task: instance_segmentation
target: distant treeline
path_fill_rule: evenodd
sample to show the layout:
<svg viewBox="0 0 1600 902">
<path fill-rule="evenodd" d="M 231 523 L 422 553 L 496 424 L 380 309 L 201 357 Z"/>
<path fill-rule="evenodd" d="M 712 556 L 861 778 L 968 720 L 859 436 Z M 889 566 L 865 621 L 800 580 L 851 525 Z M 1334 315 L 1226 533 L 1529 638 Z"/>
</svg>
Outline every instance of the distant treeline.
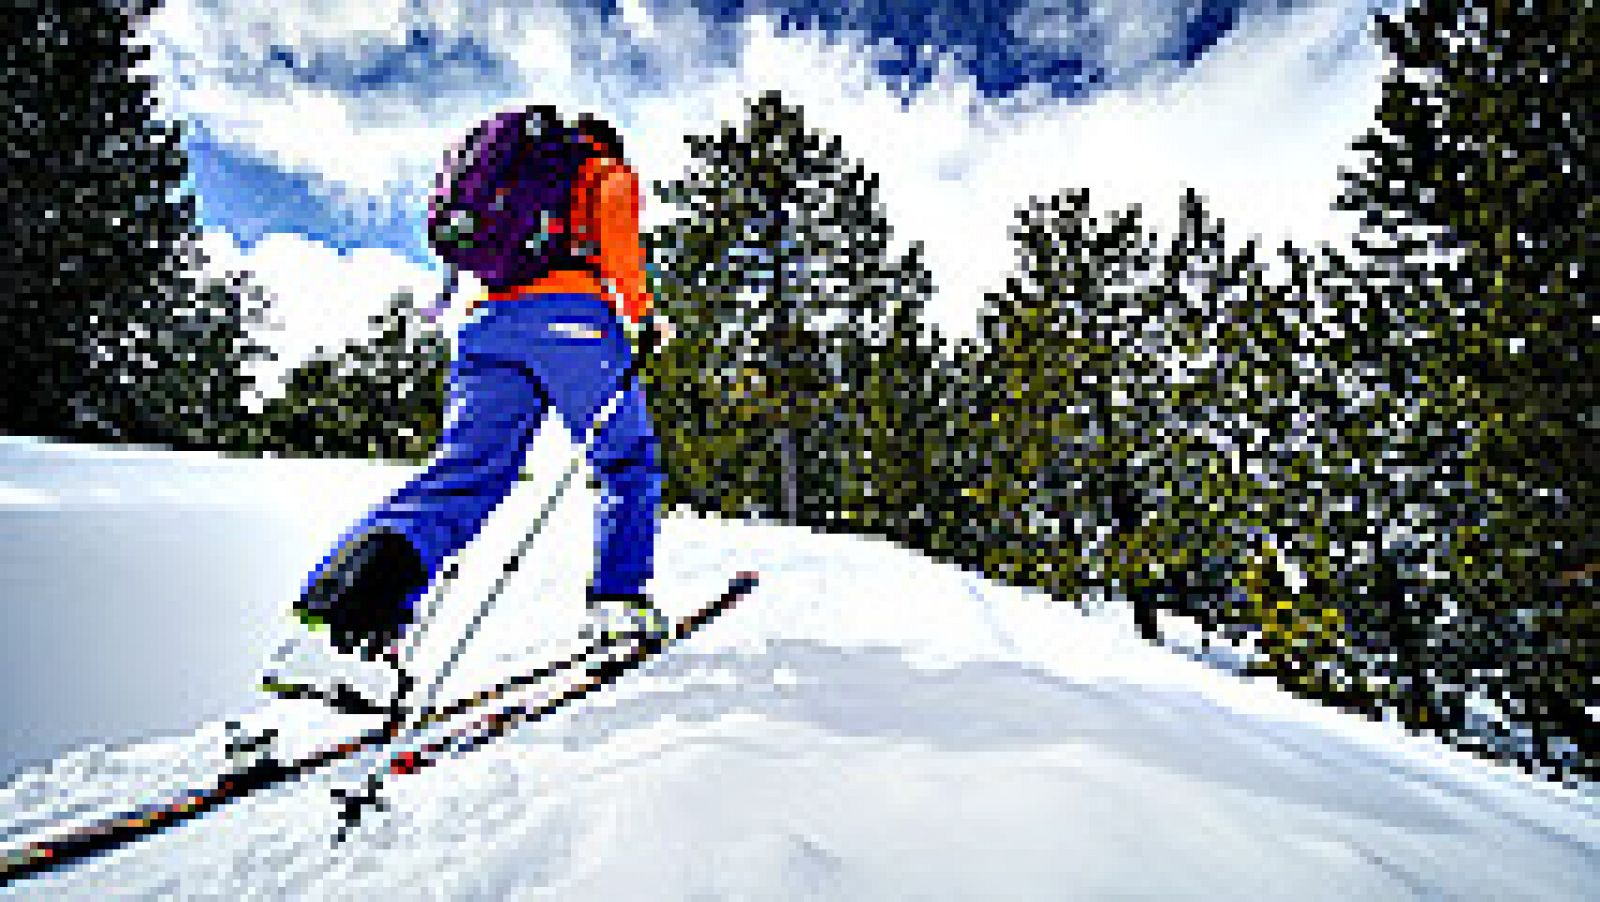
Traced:
<svg viewBox="0 0 1600 902">
<path fill-rule="evenodd" d="M 1600 619 L 1592 589 L 1597 570 L 1592 292 L 1594 67 L 1582 51 L 1596 39 L 1596 10 L 1513 11 L 1498 3 L 1424 0 L 1378 28 L 1397 65 L 1338 206 L 1365 214 L 1354 255 L 1234 242 L 1193 191 L 1179 197 L 1176 233 L 1157 235 L 1137 209 L 1097 210 L 1086 191 L 1050 186 L 1016 210 L 1014 273 L 985 297 L 977 338 L 951 341 L 925 320 L 934 285 L 919 243 L 895 253 L 874 175 L 772 92 L 750 103 L 745 120 L 690 139 L 691 168 L 655 192 L 684 216 L 647 236 L 658 303 L 681 335 L 645 372 L 668 467 L 668 506 L 883 537 L 992 577 L 1075 600 L 1094 590 L 1129 600 L 1145 635 L 1155 638 L 1162 609 L 1197 618 L 1215 638 L 1252 640 L 1256 668 L 1294 691 L 1373 716 L 1384 716 L 1556 777 L 1595 777 L 1600 756 Z M 19 110 L 5 124 L 14 180 L 19 157 L 51 159 L 52 178 L 11 193 L 13 285 L 0 314 L 15 351 L 5 360 L 0 430 L 258 453 L 426 458 L 442 427 L 449 343 L 397 297 L 371 334 L 296 367 L 279 397 L 251 407 L 249 326 L 270 308 L 245 279 L 194 286 L 180 275 L 193 212 L 171 192 L 185 168 L 175 133 L 144 116 L 149 87 L 125 79 L 126 50 L 95 27 L 122 14 L 38 7 L 27 14 L 59 23 L 8 49 L 7 94 Z M 85 68 L 82 80 L 34 77 L 63 64 Z"/>
</svg>

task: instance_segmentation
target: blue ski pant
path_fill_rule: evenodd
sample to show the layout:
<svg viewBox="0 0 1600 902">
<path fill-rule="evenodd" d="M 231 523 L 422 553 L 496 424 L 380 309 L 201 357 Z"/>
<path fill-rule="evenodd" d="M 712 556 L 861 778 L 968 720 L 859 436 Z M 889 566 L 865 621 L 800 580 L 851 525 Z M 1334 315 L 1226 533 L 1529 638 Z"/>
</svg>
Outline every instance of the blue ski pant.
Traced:
<svg viewBox="0 0 1600 902">
<path fill-rule="evenodd" d="M 405 535 L 416 548 L 432 579 L 451 556 L 471 541 L 516 482 L 527 448 L 551 409 L 580 442 L 592 420 L 617 389 L 632 356 L 618 317 L 601 298 L 588 295 L 536 295 L 515 300 L 483 302 L 461 329 L 449 377 L 447 424 L 427 467 L 355 525 L 325 562 L 346 542 L 372 528 L 387 527 Z M 651 576 L 662 482 L 658 445 L 638 380 L 634 378 L 586 453 L 603 495 L 596 519 L 597 566 L 590 588 L 595 595 L 638 594 Z M 404 601 L 413 608 L 424 589 Z"/>
</svg>

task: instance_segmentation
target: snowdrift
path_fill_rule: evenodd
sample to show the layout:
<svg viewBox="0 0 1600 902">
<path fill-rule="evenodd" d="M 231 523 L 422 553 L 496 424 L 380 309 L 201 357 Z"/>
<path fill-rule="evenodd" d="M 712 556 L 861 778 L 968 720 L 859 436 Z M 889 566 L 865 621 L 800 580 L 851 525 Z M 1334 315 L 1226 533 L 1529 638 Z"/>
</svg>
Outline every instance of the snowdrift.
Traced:
<svg viewBox="0 0 1600 902">
<path fill-rule="evenodd" d="M 1593 898 L 1600 889 L 1600 833 L 1594 796 L 1542 783 L 1384 724 L 1356 721 L 1190 657 L 1140 643 L 1120 608 L 1091 601 L 1080 608 L 993 583 L 886 542 L 678 516 L 663 524 L 656 589 L 663 610 L 686 614 L 741 568 L 761 571 L 762 586 L 724 618 L 610 692 L 476 753 L 392 783 L 389 812 L 372 817 L 338 848 L 330 774 L 249 799 L 124 850 L 10 889 L 15 898 L 753 899 L 1368 898 Z M 239 541 L 235 573 L 259 555 L 304 559 L 331 540 L 345 518 L 405 477 L 405 468 L 101 451 L 11 444 L 0 448 L 0 521 L 43 509 L 64 512 L 55 529 L 113 518 L 131 506 L 188 512 L 162 520 L 163 573 L 180 571 L 205 525 L 206 504 L 295 524 L 274 543 Z M 77 751 L 25 770 L 0 789 L 0 843 L 137 798 L 155 799 L 215 766 L 220 717 L 195 727 Z M 463 684 L 546 654 L 569 637 L 582 612 L 577 593 L 590 563 L 588 494 L 569 498 L 487 625 Z M 537 478 L 516 491 L 477 544 L 463 554 L 438 627 L 463 622 L 548 488 Z M 97 574 L 105 606 L 160 596 L 154 588 L 113 569 Z M 552 473 L 566 449 L 558 435 L 536 447 L 532 471 Z M 273 631 L 255 622 L 240 640 L 264 656 Z M 8 629 L 29 600 L 7 579 Z M 234 582 L 237 608 L 268 605 Z M 300 573 L 272 576 L 277 603 Z M 8 696 L 6 724 L 24 701 Z"/>
</svg>

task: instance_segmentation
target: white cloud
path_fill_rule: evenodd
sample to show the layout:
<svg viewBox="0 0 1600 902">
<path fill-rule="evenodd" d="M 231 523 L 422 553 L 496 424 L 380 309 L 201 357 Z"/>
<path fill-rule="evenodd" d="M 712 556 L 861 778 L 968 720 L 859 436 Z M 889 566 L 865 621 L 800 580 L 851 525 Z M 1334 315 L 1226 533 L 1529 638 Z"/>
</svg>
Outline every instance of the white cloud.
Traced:
<svg viewBox="0 0 1600 902">
<path fill-rule="evenodd" d="M 940 294 L 931 313 L 952 332 L 971 332 L 982 290 L 997 287 L 1013 264 L 1007 228 L 1026 197 L 1086 186 L 1097 211 L 1139 202 L 1152 224 L 1170 228 L 1184 184 L 1202 191 L 1236 236 L 1259 233 L 1271 247 L 1290 236 L 1303 245 L 1326 239 L 1341 244 L 1352 223 L 1327 209 L 1338 190 L 1337 167 L 1355 161 L 1346 146 L 1371 125 L 1384 60 L 1374 46 L 1330 64 L 1326 44 L 1347 24 L 1351 3 L 1330 3 L 1294 14 L 1250 17 L 1189 71 L 1145 73 L 1144 82 L 1079 101 L 1054 101 L 1032 95 L 1001 104 L 981 100 L 971 79 L 949 65 L 905 108 L 873 69 L 871 51 L 858 42 L 804 31 L 779 35 L 772 21 L 752 16 L 741 33 L 737 68 L 710 68 L 707 24 L 691 9 L 664 10 L 646 0 L 629 0 L 622 19 L 659 74 L 644 91 L 632 79 L 596 78 L 584 71 L 574 47 L 599 48 L 601 67 L 615 65 L 625 37 L 596 37 L 592 18 L 550 10 L 518 11 L 467 1 L 429 4 L 429 20 L 449 37 L 469 36 L 512 62 L 515 84 L 443 97 L 427 108 L 389 97 L 353 97 L 328 90 L 240 79 L 260 67 L 227 56 L 246 47 L 258 58 L 267 44 L 352 51 L 375 39 L 398 41 L 409 23 L 394 5 L 310 0 L 219 3 L 171 0 L 155 20 L 170 112 L 214 122 L 227 137 L 284 166 L 320 174 L 352 190 L 386 194 L 424 189 L 442 148 L 490 109 L 530 100 L 601 112 L 615 119 L 645 180 L 674 178 L 689 161 L 683 135 L 715 131 L 723 121 L 741 119 L 747 100 L 773 87 L 804 108 L 812 125 L 843 137 L 845 149 L 879 174 L 883 200 L 898 238 L 924 240 Z M 1102 3 L 1098 42 L 1106 59 L 1131 59 L 1159 40 L 1166 18 L 1111 17 Z M 354 262 L 324 249 L 323 284 L 340 284 L 342 301 L 328 300 L 323 287 L 292 273 L 279 280 L 308 289 L 293 309 L 346 323 L 320 305 L 349 304 L 360 283 L 335 275 Z M 269 241 L 251 259 L 265 279 L 270 265 L 300 266 L 320 252 L 266 253 Z M 1048 4 L 1040 4 L 1031 23 L 1034 41 L 1050 33 Z M 650 198 L 644 207 L 647 226 L 673 214 Z M 418 270 L 388 255 L 387 271 Z"/>
<path fill-rule="evenodd" d="M 154 48 L 148 69 L 157 76 L 162 111 L 169 117 L 205 121 L 214 133 L 284 169 L 319 175 L 350 191 L 383 197 L 417 191 L 432 171 L 445 144 L 469 128 L 492 98 L 465 96 L 444 115 L 434 106 L 418 107 L 387 93 L 352 94 L 329 87 L 296 82 L 284 69 L 263 64 L 274 47 L 292 50 L 302 62 L 320 57 L 360 59 L 374 46 L 403 44 L 410 21 L 400 0 L 358 4 L 303 0 L 209 3 L 198 0 L 170 0 L 151 16 L 145 35 Z M 548 26 L 524 27 L 533 16 L 503 13 L 480 18 L 467 17 L 456 4 L 432 7 L 429 14 L 445 26 L 460 25 L 454 36 L 487 35 L 494 47 L 500 32 L 524 35 L 526 74 L 540 77 L 542 66 L 565 78 L 563 20 L 553 19 Z"/>
<path fill-rule="evenodd" d="M 1189 71 L 1175 78 L 1157 77 L 1133 87 L 1094 95 L 1087 103 L 1046 105 L 1006 120 L 995 137 L 983 145 L 988 183 L 970 193 L 987 225 L 973 235 L 928 239 L 951 245 L 993 241 L 1006 210 L 1023 194 L 1069 187 L 1089 187 L 1095 211 L 1140 203 L 1147 221 L 1167 230 L 1175 227 L 1178 197 L 1185 185 L 1200 191 L 1236 238 L 1260 234 L 1270 249 L 1289 237 L 1304 245 L 1324 241 L 1343 245 L 1354 219 L 1329 208 L 1339 190 L 1338 167 L 1357 161 L 1347 146 L 1372 124 L 1384 63 L 1376 47 L 1332 70 L 1314 55 L 1337 23 L 1338 9 L 1324 7 L 1288 16 L 1250 17 Z M 985 253 L 986 262 L 997 260 L 992 249 Z"/>
<path fill-rule="evenodd" d="M 1012 33 L 1026 43 L 1045 50 L 1080 56 L 1091 68 L 1103 68 L 1115 78 L 1146 67 L 1152 58 L 1171 48 L 1182 39 L 1185 24 L 1198 4 L 1192 0 L 1184 4 L 1169 0 L 1120 0 L 1114 3 L 1098 0 L 1085 3 L 1062 0 L 1034 0 L 1019 8 L 1010 19 Z"/>
<path fill-rule="evenodd" d="M 1325 241 L 1341 245 L 1353 221 L 1330 210 L 1340 163 L 1354 161 L 1346 146 L 1371 124 L 1383 65 L 1377 49 L 1331 72 L 1311 56 L 1334 25 L 1339 11 L 1325 8 L 1286 18 L 1250 18 L 1203 61 L 1178 79 L 1159 78 L 1082 102 L 1021 102 L 1008 112 L 981 103 L 972 81 L 947 64 L 906 109 L 884 88 L 859 48 L 806 34 L 779 36 L 757 19 L 747 28 L 743 67 L 702 81 L 691 95 L 655 100 L 637 118 L 666 139 L 642 142 L 641 165 L 648 174 L 677 172 L 688 159 L 674 135 L 740 115 L 744 98 L 772 86 L 803 106 L 812 125 L 843 137 L 845 148 L 881 175 L 882 197 L 899 239 L 922 239 L 941 294 L 930 313 L 953 332 L 971 334 L 981 293 L 999 285 L 1013 264 L 1008 230 L 1015 209 L 1031 195 L 1046 195 L 1068 188 L 1089 188 L 1096 211 L 1140 203 L 1149 224 L 1172 229 L 1183 185 L 1200 190 L 1237 238 L 1257 233 L 1272 247 L 1291 237 L 1302 245 Z"/>
<path fill-rule="evenodd" d="M 278 354 L 279 360 L 262 363 L 254 372 L 266 396 L 281 394 L 277 379 L 298 363 L 306 360 L 319 346 L 333 348 L 347 340 L 371 333 L 369 318 L 378 315 L 397 292 L 407 290 L 425 302 L 439 289 L 439 276 L 387 250 L 361 249 L 343 254 L 331 247 L 293 234 L 272 234 L 245 251 L 225 233 L 209 229 L 202 237 L 202 246 L 209 259 L 205 270 L 214 275 L 244 271 L 252 273 L 252 283 L 265 289 L 272 301 L 268 324 L 252 334 Z"/>
<path fill-rule="evenodd" d="M 655 36 L 653 19 L 643 0 L 622 0 L 620 7 L 621 16 L 624 23 L 632 32 L 637 39 L 644 40 L 649 40 Z"/>
</svg>

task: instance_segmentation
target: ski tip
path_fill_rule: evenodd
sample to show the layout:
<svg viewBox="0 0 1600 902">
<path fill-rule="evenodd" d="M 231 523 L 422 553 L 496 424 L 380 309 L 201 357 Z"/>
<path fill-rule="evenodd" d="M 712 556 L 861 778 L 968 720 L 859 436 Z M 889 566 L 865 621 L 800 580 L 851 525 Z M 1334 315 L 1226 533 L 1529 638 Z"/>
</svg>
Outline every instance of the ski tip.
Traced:
<svg viewBox="0 0 1600 902">
<path fill-rule="evenodd" d="M 734 580 L 736 587 L 745 588 L 751 588 L 759 582 L 759 575 L 758 571 L 752 570 L 745 570 L 737 573 Z"/>
</svg>

